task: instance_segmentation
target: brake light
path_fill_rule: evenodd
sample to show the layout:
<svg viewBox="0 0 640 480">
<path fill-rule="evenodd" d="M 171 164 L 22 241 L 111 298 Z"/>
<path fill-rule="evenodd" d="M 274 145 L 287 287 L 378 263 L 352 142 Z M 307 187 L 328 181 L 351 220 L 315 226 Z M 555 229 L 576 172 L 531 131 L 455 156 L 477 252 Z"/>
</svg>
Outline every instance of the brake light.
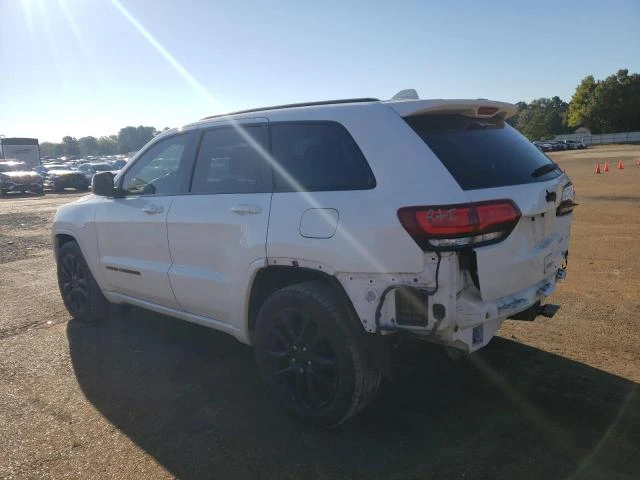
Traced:
<svg viewBox="0 0 640 480">
<path fill-rule="evenodd" d="M 500 109 L 493 107 L 482 106 L 477 109 L 477 115 L 480 116 L 493 116 Z"/>
<path fill-rule="evenodd" d="M 398 218 L 405 229 L 423 250 L 457 249 L 485 245 L 502 241 L 509 235 L 520 219 L 521 214 L 517 206 L 510 200 L 497 200 L 465 204 L 411 207 L 405 207 L 398 210 Z"/>
</svg>

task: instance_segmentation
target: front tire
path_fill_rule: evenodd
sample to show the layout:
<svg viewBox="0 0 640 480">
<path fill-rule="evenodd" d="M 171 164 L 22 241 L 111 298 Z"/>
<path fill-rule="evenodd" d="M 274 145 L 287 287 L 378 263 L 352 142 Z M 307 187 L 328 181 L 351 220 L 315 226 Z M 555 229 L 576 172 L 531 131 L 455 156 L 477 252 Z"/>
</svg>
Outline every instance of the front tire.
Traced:
<svg viewBox="0 0 640 480">
<path fill-rule="evenodd" d="M 84 322 L 93 322 L 107 318 L 109 310 L 109 303 L 104 296 L 91 273 L 79 247 L 75 241 L 71 241 L 62 245 L 59 251 L 57 261 L 57 273 L 59 289 L 65 306 L 74 319 Z"/>
<path fill-rule="evenodd" d="M 275 398 L 286 406 L 288 410 L 304 421 L 320 427 L 334 427 L 356 414 L 374 398 L 379 388 L 381 375 L 373 366 L 365 348 L 365 334 L 355 322 L 348 307 L 339 301 L 334 291 L 324 282 L 306 282 L 286 287 L 273 293 L 261 308 L 256 321 L 255 352 L 259 371 Z"/>
</svg>

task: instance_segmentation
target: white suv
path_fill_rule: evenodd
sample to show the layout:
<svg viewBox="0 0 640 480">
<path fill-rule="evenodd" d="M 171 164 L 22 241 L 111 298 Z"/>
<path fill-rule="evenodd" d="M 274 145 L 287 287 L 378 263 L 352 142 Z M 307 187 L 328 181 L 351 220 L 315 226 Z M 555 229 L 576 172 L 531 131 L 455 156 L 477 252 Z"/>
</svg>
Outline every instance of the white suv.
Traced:
<svg viewBox="0 0 640 480">
<path fill-rule="evenodd" d="M 387 350 L 391 340 L 405 334 L 469 353 L 486 345 L 506 318 L 532 320 L 538 315 L 552 316 L 559 307 L 541 304 L 564 276 L 575 192 L 568 176 L 504 120 L 516 112 L 514 105 L 486 100 L 409 100 L 358 99 L 264 108 L 209 118 L 158 135 L 113 179 L 109 171 L 95 174 L 92 194 L 59 209 L 52 226 L 61 294 L 70 313 L 77 320 L 90 321 L 106 316 L 110 302 L 131 304 L 226 332 L 254 347 L 260 373 L 276 397 L 301 418 L 320 426 L 336 426 L 371 401 L 389 368 Z"/>
</svg>

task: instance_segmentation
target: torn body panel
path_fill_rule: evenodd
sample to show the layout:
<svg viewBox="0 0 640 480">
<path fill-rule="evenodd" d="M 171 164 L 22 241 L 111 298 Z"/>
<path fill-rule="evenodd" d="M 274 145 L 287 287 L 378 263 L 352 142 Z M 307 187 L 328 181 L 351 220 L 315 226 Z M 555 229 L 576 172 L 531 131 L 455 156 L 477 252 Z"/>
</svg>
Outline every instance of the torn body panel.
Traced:
<svg viewBox="0 0 640 480">
<path fill-rule="evenodd" d="M 449 252 L 438 255 L 427 252 L 424 257 L 424 269 L 418 274 L 379 274 L 335 273 L 336 277 L 344 287 L 364 328 L 367 332 L 385 335 L 396 333 L 407 333 L 427 341 L 438 343 L 470 353 L 488 344 L 505 319 L 541 302 L 555 290 L 556 281 L 564 277 L 564 268 L 558 268 L 549 272 L 545 278 L 529 287 L 504 297 L 488 301 L 483 300 L 479 287 L 471 271 L 461 268 L 460 253 Z"/>
</svg>

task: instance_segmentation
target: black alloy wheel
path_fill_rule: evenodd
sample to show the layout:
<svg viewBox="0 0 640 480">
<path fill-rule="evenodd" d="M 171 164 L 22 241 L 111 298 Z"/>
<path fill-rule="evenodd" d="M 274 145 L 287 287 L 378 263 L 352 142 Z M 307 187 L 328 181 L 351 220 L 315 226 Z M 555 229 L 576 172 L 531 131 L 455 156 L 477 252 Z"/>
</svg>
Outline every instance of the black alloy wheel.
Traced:
<svg viewBox="0 0 640 480">
<path fill-rule="evenodd" d="M 72 316 L 81 315 L 87 307 L 89 299 L 87 276 L 85 271 L 77 256 L 72 254 L 65 254 L 60 260 L 60 287 L 63 298 Z"/>
<path fill-rule="evenodd" d="M 326 333 L 309 312 L 294 308 L 281 310 L 273 319 L 267 341 L 268 349 L 265 353 L 268 358 L 271 377 L 284 398 L 291 402 L 296 409 L 318 409 L 330 404 L 335 399 L 339 376 L 336 356 Z"/>
<path fill-rule="evenodd" d="M 65 243 L 60 247 L 57 258 L 57 272 L 59 289 L 65 306 L 74 319 L 86 322 L 93 322 L 107 317 L 110 305 L 102 293 L 91 272 L 78 245 L 74 240 Z"/>
<path fill-rule="evenodd" d="M 271 294 L 262 305 L 257 316 L 254 339 L 256 360 L 260 374 L 275 399 L 296 416 L 306 422 L 321 427 L 335 427 L 364 408 L 375 396 L 379 388 L 381 376 L 372 363 L 367 345 L 366 333 L 353 315 L 338 289 L 323 281 L 310 281 L 287 286 Z"/>
</svg>

